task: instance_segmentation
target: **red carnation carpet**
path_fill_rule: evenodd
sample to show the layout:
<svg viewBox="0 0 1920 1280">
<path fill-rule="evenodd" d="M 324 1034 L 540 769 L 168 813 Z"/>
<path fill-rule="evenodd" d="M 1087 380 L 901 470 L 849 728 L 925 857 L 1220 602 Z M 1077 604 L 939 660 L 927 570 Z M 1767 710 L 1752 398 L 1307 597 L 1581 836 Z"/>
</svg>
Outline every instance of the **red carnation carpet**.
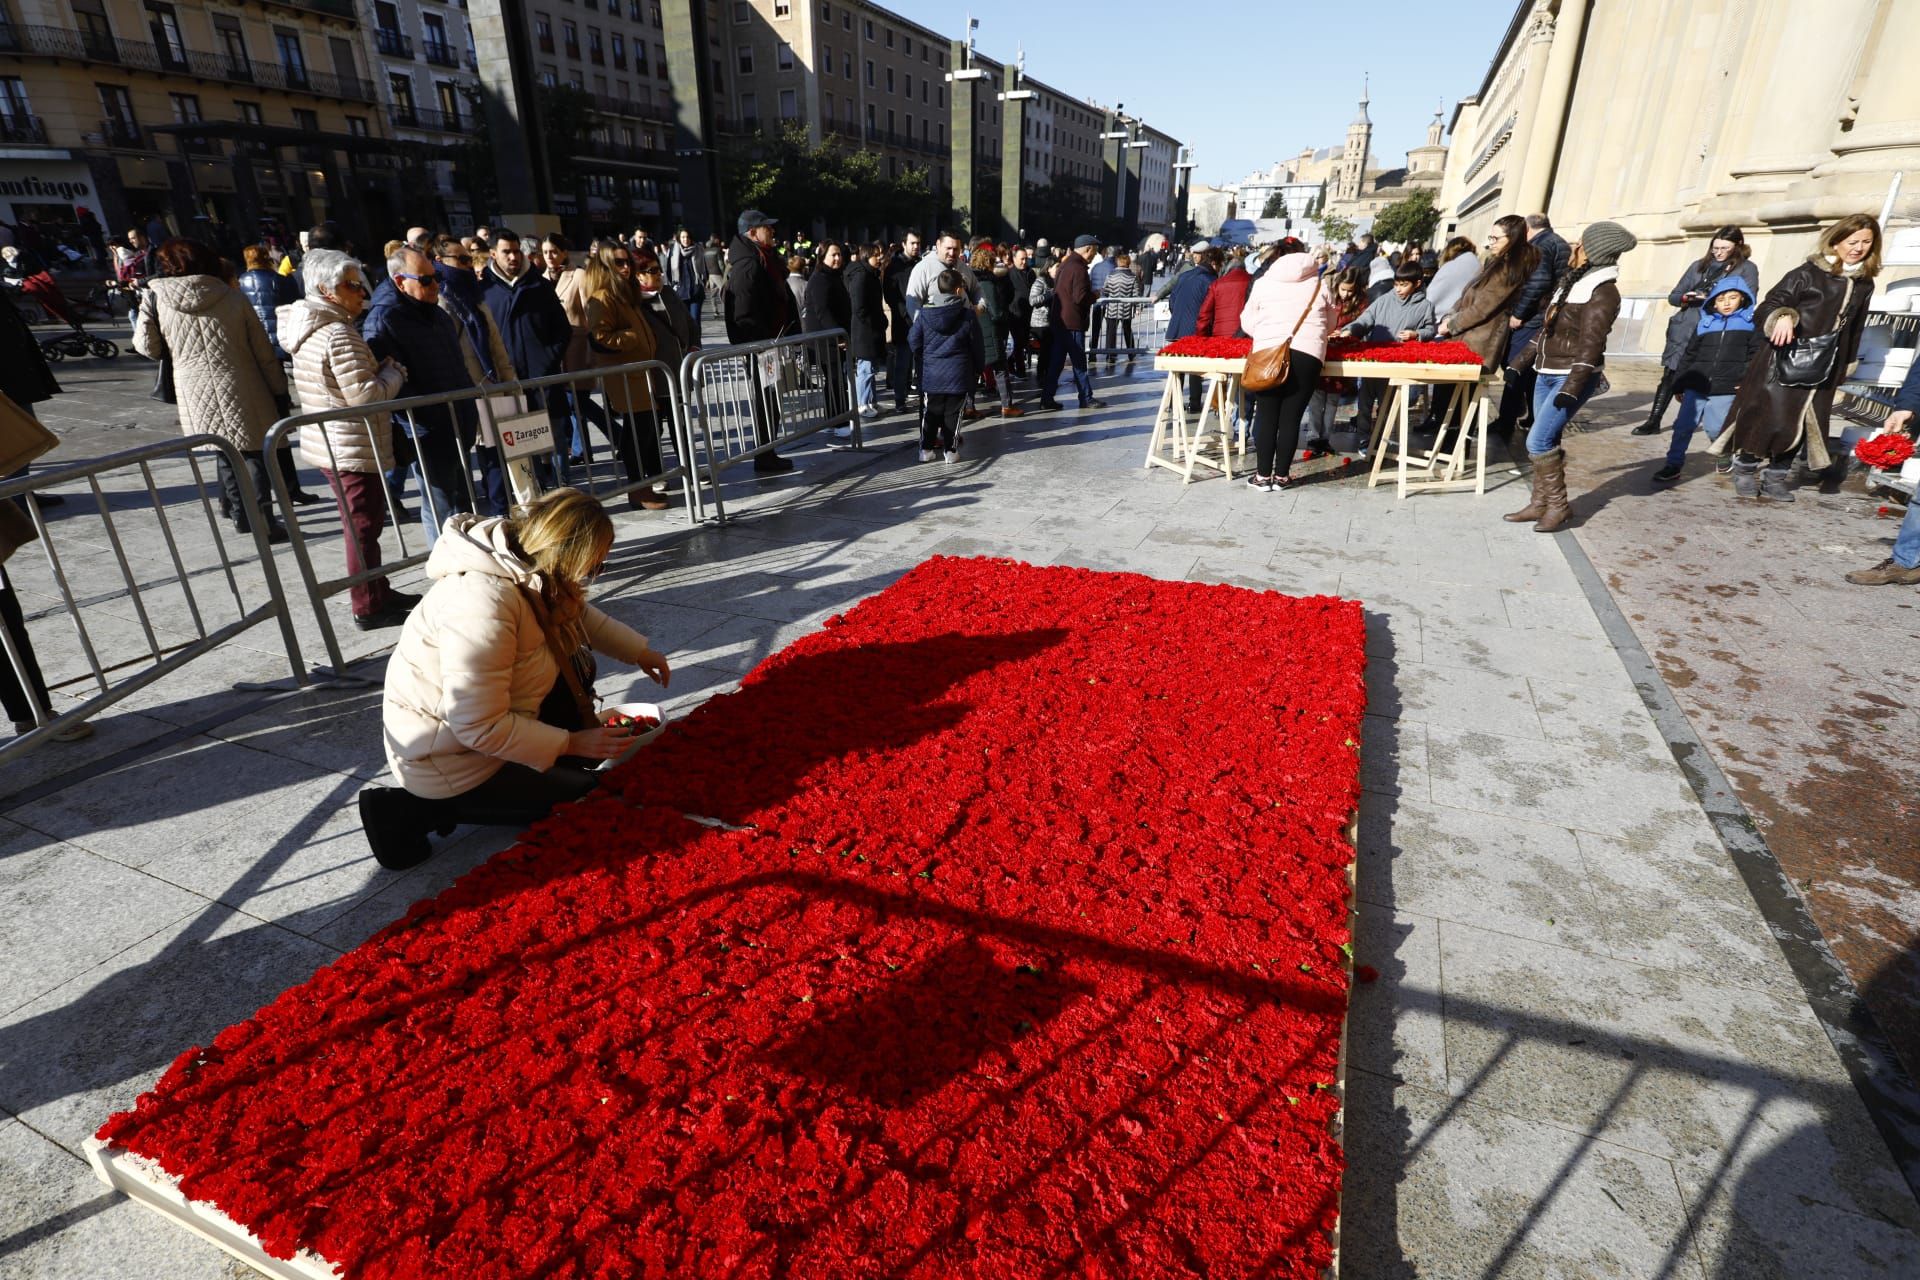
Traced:
<svg viewBox="0 0 1920 1280">
<path fill-rule="evenodd" d="M 1130 1277 L 1318 1277 L 1331 1261 L 1343 1156 L 1329 1129 L 1348 984 L 1348 823 L 1357 803 L 1364 625 L 1356 603 L 994 560 L 936 558 L 762 664 L 736 693 L 711 699 L 619 771 L 599 793 L 532 828 L 523 840 L 246 1021 L 180 1056 L 153 1090 L 100 1131 L 245 1227 L 277 1258 L 307 1249 L 348 1277 Z"/>
</svg>

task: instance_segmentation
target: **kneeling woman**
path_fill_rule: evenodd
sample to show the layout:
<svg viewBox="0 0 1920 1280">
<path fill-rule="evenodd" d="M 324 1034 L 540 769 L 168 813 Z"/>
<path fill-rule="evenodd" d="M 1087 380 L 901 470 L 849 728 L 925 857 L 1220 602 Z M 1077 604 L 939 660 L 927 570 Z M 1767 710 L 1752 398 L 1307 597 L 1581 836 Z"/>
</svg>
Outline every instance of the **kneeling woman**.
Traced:
<svg viewBox="0 0 1920 1280">
<path fill-rule="evenodd" d="M 358 797 L 363 826 L 376 859 L 390 869 L 414 866 L 430 855 L 429 832 L 446 834 L 459 824 L 524 825 L 592 789 L 599 776 L 591 766 L 623 752 L 629 731 L 600 726 L 592 709 L 592 651 L 638 667 L 663 687 L 669 681 L 669 663 L 639 634 L 586 602 L 586 589 L 611 549 L 615 530 L 600 503 L 574 489 L 552 491 L 508 518 L 453 517 L 426 562 L 433 585 L 408 618 L 387 670 L 382 714 L 387 761 L 403 788 L 369 788 Z"/>
</svg>

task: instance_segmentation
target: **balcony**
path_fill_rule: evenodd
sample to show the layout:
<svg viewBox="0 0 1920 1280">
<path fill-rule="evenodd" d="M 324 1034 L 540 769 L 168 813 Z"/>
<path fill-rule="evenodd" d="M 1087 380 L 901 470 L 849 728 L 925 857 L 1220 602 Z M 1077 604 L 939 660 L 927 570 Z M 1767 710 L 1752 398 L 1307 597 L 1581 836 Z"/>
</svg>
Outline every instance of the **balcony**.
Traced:
<svg viewBox="0 0 1920 1280">
<path fill-rule="evenodd" d="M 374 27 L 375 42 L 378 52 L 385 56 L 404 59 L 412 59 L 415 55 L 411 39 L 397 30 L 384 27 Z"/>
<path fill-rule="evenodd" d="M 620 143 L 588 138 L 586 146 L 589 153 L 574 157 L 581 162 L 613 162 L 630 165 L 642 165 L 664 169 L 673 169 L 678 164 L 671 152 L 643 145 Z"/>
<path fill-rule="evenodd" d="M 0 52 L 61 59 L 86 63 L 102 63 L 158 74 L 182 74 L 205 80 L 245 84 L 363 102 L 374 102 L 374 85 L 362 79 L 309 72 L 305 68 L 241 59 L 231 55 L 185 50 L 183 55 L 149 44 L 43 26 L 25 25 L 0 28 Z"/>
<path fill-rule="evenodd" d="M 596 111 L 628 118 L 648 120 L 663 123 L 674 123 L 678 117 L 671 106 L 648 104 L 601 94 L 589 94 L 589 104 Z"/>
<path fill-rule="evenodd" d="M 442 42 L 427 41 L 423 43 L 423 53 L 426 61 L 431 64 L 454 69 L 459 65 L 459 58 L 452 46 Z"/>
<path fill-rule="evenodd" d="M 101 121 L 101 133 L 109 147 L 136 149 L 151 149 L 144 132 L 136 122 L 116 117 L 110 117 Z"/>
<path fill-rule="evenodd" d="M 464 133 L 467 127 L 460 115 L 441 111 L 402 106 L 395 106 L 390 109 L 390 120 L 395 128 L 415 129 L 453 134 Z"/>
<path fill-rule="evenodd" d="M 577 61 L 581 58 L 581 49 L 577 40 L 567 40 L 564 47 L 566 56 Z"/>
<path fill-rule="evenodd" d="M 555 52 L 555 43 L 551 32 L 537 34 L 536 43 L 540 52 L 551 54 Z"/>
<path fill-rule="evenodd" d="M 0 118 L 0 144 L 48 144 L 48 138 L 44 124 L 38 117 L 24 114 L 12 114 Z"/>
</svg>

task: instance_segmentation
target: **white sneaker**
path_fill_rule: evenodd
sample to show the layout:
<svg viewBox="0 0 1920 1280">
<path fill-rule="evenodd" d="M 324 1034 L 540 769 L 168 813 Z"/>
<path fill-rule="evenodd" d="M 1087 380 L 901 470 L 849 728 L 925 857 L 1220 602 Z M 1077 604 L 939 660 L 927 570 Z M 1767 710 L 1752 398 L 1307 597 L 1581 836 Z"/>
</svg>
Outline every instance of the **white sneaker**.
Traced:
<svg viewBox="0 0 1920 1280">
<path fill-rule="evenodd" d="M 881 410 L 875 404 L 870 403 L 860 406 L 858 411 L 861 416 L 865 418 L 877 418 L 883 415 Z"/>
<path fill-rule="evenodd" d="M 923 463 L 935 461 L 939 458 L 939 452 L 932 450 L 923 449 L 919 451 L 919 461 Z"/>
<path fill-rule="evenodd" d="M 829 434 L 836 438 L 843 439 L 851 438 L 853 431 L 852 424 L 842 425 L 842 426 L 829 429 Z"/>
<path fill-rule="evenodd" d="M 945 451 L 944 458 L 947 463 L 956 463 L 960 461 L 960 452 L 957 449 Z"/>
</svg>

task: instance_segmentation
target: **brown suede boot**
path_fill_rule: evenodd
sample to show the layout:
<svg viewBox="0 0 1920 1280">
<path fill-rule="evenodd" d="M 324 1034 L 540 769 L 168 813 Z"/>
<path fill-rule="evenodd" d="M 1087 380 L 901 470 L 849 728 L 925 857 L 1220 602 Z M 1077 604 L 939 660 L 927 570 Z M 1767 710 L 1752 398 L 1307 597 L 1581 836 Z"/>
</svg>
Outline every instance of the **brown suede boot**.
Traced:
<svg viewBox="0 0 1920 1280">
<path fill-rule="evenodd" d="M 1539 459 L 1534 459 L 1529 472 L 1531 487 L 1531 495 L 1528 504 L 1520 510 L 1506 515 L 1502 518 L 1507 522 L 1526 523 L 1537 521 L 1543 516 L 1541 471 L 1538 464 Z"/>
<path fill-rule="evenodd" d="M 1542 515 L 1534 527 L 1534 532 L 1551 533 L 1564 527 L 1571 515 L 1565 478 L 1565 454 L 1563 449 L 1557 449 L 1533 460 L 1536 473 L 1540 476 Z"/>
</svg>

